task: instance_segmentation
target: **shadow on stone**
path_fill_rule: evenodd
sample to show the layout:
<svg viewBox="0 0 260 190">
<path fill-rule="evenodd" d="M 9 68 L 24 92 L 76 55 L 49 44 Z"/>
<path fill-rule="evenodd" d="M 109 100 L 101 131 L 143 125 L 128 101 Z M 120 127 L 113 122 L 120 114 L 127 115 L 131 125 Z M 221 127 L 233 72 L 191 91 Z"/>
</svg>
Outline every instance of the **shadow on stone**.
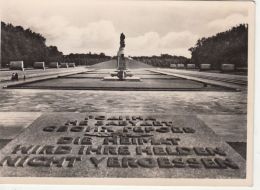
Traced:
<svg viewBox="0 0 260 190">
<path fill-rule="evenodd" d="M 245 142 L 226 142 L 238 153 L 246 160 L 247 147 L 247 143 Z"/>
<path fill-rule="evenodd" d="M 0 139 L 0 149 L 1 149 L 13 139 Z"/>
</svg>

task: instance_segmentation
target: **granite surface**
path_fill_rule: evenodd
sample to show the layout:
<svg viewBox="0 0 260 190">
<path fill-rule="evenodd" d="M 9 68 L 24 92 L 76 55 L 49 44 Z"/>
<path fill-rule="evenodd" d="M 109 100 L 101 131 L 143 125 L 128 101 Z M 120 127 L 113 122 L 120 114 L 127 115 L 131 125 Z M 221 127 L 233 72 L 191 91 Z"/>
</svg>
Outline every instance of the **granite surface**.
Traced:
<svg viewBox="0 0 260 190">
<path fill-rule="evenodd" d="M 132 82 L 128 85 L 141 88 L 154 86 L 166 88 L 186 88 L 186 91 L 129 91 L 73 90 L 69 87 L 93 86 L 98 85 L 102 86 L 111 85 L 122 87 L 126 84 L 123 82 L 104 84 L 100 79 L 115 69 L 115 60 L 95 65 L 87 72 L 29 84 L 39 89 L 0 89 L 0 130 L 1 134 L 0 143 L 0 148 L 4 146 L 0 153 L 0 161 L 2 165 L 0 172 L 1 176 L 40 176 L 75 177 L 150 177 L 175 178 L 245 178 L 245 157 L 243 158 L 245 150 L 241 149 L 242 153 L 236 150 L 239 143 L 246 147 L 247 137 L 246 115 L 247 111 L 247 91 L 235 92 L 227 91 L 217 88 L 212 91 L 205 91 L 201 83 L 172 76 L 155 73 L 142 69 L 151 67 L 134 62 L 127 63 L 132 72 L 146 82 Z M 117 133 L 88 133 L 67 131 L 63 132 L 47 132 L 42 129 L 47 126 L 64 126 L 68 120 L 77 120 L 82 121 L 91 115 L 122 116 L 130 115 L 153 116 L 159 121 L 172 121 L 173 126 L 166 126 L 170 129 L 174 127 L 181 128 L 187 127 L 193 129 L 195 133 L 150 132 L 143 138 L 180 138 L 177 144 L 171 145 L 170 148 L 184 147 L 192 149 L 192 155 L 154 155 L 136 155 L 136 145 L 127 145 L 130 155 L 115 154 L 114 149 L 119 150 L 120 145 L 103 145 L 102 143 L 106 135 L 111 135 L 119 138 L 126 135 L 135 136 L 141 135 L 136 133 L 122 134 L 122 126 L 110 126 Z M 53 154 L 53 150 L 47 150 L 33 154 L 10 153 L 17 145 L 26 146 L 38 146 L 50 145 L 56 148 L 60 146 L 57 142 L 58 138 L 68 136 L 79 142 L 81 138 L 86 137 L 93 139 L 93 146 L 101 145 L 103 149 L 110 148 L 111 153 L 96 155 L 94 151 L 89 155 L 79 155 L 78 152 L 81 145 L 73 143 L 68 145 L 73 148 L 68 154 Z M 224 150 L 226 156 L 221 155 L 211 156 L 203 156 L 196 154 L 194 147 L 219 147 Z M 152 145 L 148 143 L 145 147 L 150 146 L 152 151 L 166 149 L 167 145 Z M 194 157 L 199 163 L 200 168 L 192 168 L 188 160 Z M 230 158 L 234 164 L 225 168 L 227 161 L 223 164 L 223 159 Z M 47 160 L 47 166 L 39 167 L 39 158 Z M 71 167 L 67 167 L 70 160 L 76 157 L 80 157 Z M 69 90 L 56 90 L 60 86 L 67 86 Z M 202 88 L 202 91 L 188 91 L 194 88 Z M 48 86 L 52 86 L 52 90 L 40 89 Z M 9 161 L 3 160 L 6 156 L 10 156 Z M 57 168 L 61 160 L 63 165 Z M 130 157 L 132 161 L 124 162 Z M 214 160 L 222 159 L 221 163 Z M 19 159 L 24 157 L 24 163 Z M 19 157 L 17 164 L 15 158 Z M 35 156 L 36 160 L 30 162 Z M 71 122 L 68 127 L 73 127 Z M 153 165 L 150 169 L 146 167 Z"/>
<path fill-rule="evenodd" d="M 93 113 L 57 113 L 45 114 L 38 118 L 35 122 L 16 138 L 3 148 L 0 153 L 0 176 L 7 176 L 60 177 L 121 177 L 125 178 L 130 177 L 143 177 L 147 178 L 151 177 L 162 178 L 245 178 L 246 174 L 245 169 L 245 160 L 199 119 L 195 116 L 146 114 L 131 113 L 123 114 Z M 131 139 L 148 139 L 141 144 Z M 140 149 L 151 149 L 151 153 L 139 152 Z M 119 121 L 129 122 L 125 126 L 118 124 Z M 94 150 L 100 146 L 101 151 L 97 152 Z M 98 122 L 102 121 L 104 123 L 98 127 Z M 135 126 L 129 123 L 130 121 L 135 121 Z M 213 150 L 210 154 L 206 148 Z M 89 147 L 94 149 L 88 152 Z M 123 117 L 121 119 L 115 118 L 120 116 Z M 140 114 L 143 118 L 137 118 Z"/>
</svg>

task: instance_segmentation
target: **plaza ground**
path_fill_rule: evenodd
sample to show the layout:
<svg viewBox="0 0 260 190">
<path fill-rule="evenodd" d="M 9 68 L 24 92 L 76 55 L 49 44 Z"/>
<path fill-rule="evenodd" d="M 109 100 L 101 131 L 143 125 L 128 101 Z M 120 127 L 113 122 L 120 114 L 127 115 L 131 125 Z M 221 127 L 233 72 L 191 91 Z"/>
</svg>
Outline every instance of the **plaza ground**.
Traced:
<svg viewBox="0 0 260 190">
<path fill-rule="evenodd" d="M 163 89 L 160 91 L 137 91 L 133 90 L 127 91 L 115 90 L 108 90 L 110 91 L 85 89 L 69 90 L 69 87 L 93 87 L 98 86 L 102 87 L 123 88 L 126 83 L 122 82 L 108 82 L 100 80 L 106 75 L 113 71 L 116 65 L 114 60 L 109 63 L 103 63 L 87 68 L 78 68 L 78 74 L 70 75 L 53 79 L 40 81 L 22 85 L 24 87 L 1 89 L 0 91 L 1 95 L 0 104 L 0 142 L 2 147 L 19 134 L 37 118 L 45 113 L 66 112 L 78 112 L 82 113 L 87 112 L 126 113 L 137 113 L 135 114 L 150 113 L 176 115 L 196 116 L 200 119 L 235 150 L 245 158 L 245 151 L 247 135 L 247 93 L 246 89 L 238 91 L 232 90 L 225 90 L 215 86 L 210 90 L 205 89 L 202 83 L 188 80 L 168 75 L 164 75 L 149 71 L 150 66 L 137 64 L 129 64 L 129 68 L 144 81 L 127 83 L 131 88 L 154 87 Z M 182 74 L 180 70 L 167 69 L 167 72 Z M 13 84 L 10 82 L 0 82 L 1 87 L 7 84 Z M 200 91 L 189 91 L 195 88 L 200 88 Z M 182 92 L 178 88 L 186 88 Z M 237 79 L 241 80 L 245 80 L 238 76 Z M 196 72 L 188 71 L 194 74 L 199 74 Z M 55 75 L 61 73 L 56 71 Z M 64 68 L 58 71 L 64 71 Z M 63 87 L 68 87 L 68 89 L 64 89 Z M 223 76 L 220 73 L 219 77 Z"/>
</svg>

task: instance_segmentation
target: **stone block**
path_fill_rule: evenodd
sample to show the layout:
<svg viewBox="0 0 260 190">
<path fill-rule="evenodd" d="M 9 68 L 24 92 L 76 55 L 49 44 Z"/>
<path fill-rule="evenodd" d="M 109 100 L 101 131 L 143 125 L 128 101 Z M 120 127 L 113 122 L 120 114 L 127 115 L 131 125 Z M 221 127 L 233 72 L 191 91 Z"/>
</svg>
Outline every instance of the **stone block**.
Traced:
<svg viewBox="0 0 260 190">
<path fill-rule="evenodd" d="M 195 69 L 195 64 L 187 64 L 187 69 Z"/>
<path fill-rule="evenodd" d="M 45 69 L 45 62 L 35 62 L 34 61 L 33 68 L 38 69 Z"/>
<path fill-rule="evenodd" d="M 68 67 L 76 67 L 75 63 L 70 62 L 69 64 L 68 62 Z"/>
<path fill-rule="evenodd" d="M 211 68 L 211 64 L 200 64 L 200 70 L 210 70 Z"/>
<path fill-rule="evenodd" d="M 233 64 L 222 64 L 221 66 L 221 70 L 224 72 L 228 72 L 236 70 L 235 69 L 235 65 Z"/>
<path fill-rule="evenodd" d="M 176 68 L 178 66 L 175 64 L 170 64 L 170 68 Z"/>
<path fill-rule="evenodd" d="M 60 63 L 60 68 L 68 68 L 68 63 Z"/>
<path fill-rule="evenodd" d="M 183 64 L 177 64 L 177 68 L 180 69 L 184 69 L 185 67 L 185 65 Z"/>
<path fill-rule="evenodd" d="M 58 62 L 50 62 L 48 66 L 50 67 L 48 68 L 59 68 L 59 66 Z"/>
<path fill-rule="evenodd" d="M 14 139 L 5 146 L 0 152 L 0 176 L 5 177 L 67 177 L 112 178 L 175 178 L 230 179 L 246 179 L 246 161 L 233 149 L 215 133 L 202 121 L 195 116 L 134 113 L 89 113 L 57 113 L 45 114 L 40 117 Z"/>
<path fill-rule="evenodd" d="M 9 70 L 24 70 L 24 62 L 22 61 L 11 61 L 10 64 L 9 68 L 11 69 Z"/>
</svg>

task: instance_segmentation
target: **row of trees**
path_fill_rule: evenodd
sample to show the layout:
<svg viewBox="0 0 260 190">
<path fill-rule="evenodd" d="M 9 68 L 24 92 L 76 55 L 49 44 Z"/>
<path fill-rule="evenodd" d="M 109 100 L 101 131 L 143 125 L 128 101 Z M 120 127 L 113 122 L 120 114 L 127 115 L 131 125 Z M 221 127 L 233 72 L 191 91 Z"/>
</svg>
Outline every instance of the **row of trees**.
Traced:
<svg viewBox="0 0 260 190">
<path fill-rule="evenodd" d="M 52 61 L 59 62 L 74 62 L 78 65 L 88 65 L 96 63 L 102 61 L 110 59 L 111 58 L 103 53 L 97 54 L 91 54 L 91 52 L 86 54 L 73 54 L 65 55 L 55 46 L 46 46 L 46 40 L 41 34 L 33 32 L 29 29 L 25 29 L 21 26 L 14 26 L 11 24 L 7 24 L 1 21 L 1 67 L 8 67 L 10 61 L 20 60 L 24 60 L 25 67 L 29 67 L 33 65 L 34 62 L 39 61 L 43 61 L 47 63 Z"/>
<path fill-rule="evenodd" d="M 106 61 L 111 59 L 111 57 L 109 56 L 107 56 L 103 53 L 97 54 L 89 52 L 90 53 L 84 54 L 72 54 L 66 55 L 64 56 L 62 61 L 67 62 L 73 62 L 77 64 L 78 65 L 92 65 L 101 62 Z"/>
<path fill-rule="evenodd" d="M 174 56 L 166 54 L 162 54 L 161 56 L 152 56 L 148 57 L 146 56 L 132 57 L 135 59 L 154 66 L 161 67 L 170 67 L 170 64 L 177 64 L 177 63 L 186 65 L 190 63 L 195 65 L 196 68 L 200 68 L 200 64 L 211 64 L 211 68 L 216 70 L 220 70 L 222 64 L 234 64 L 236 69 L 241 68 L 247 68 L 248 64 L 247 60 L 248 58 L 248 24 L 241 24 L 227 31 L 219 33 L 213 36 L 206 38 L 202 38 L 198 40 L 195 46 L 190 48 L 189 50 L 191 53 L 191 59 L 181 56 Z"/>
<path fill-rule="evenodd" d="M 197 68 L 201 64 L 211 64 L 211 68 L 219 70 L 222 64 L 234 64 L 236 68 L 247 68 L 248 62 L 247 63 L 248 55 L 248 24 L 241 24 L 235 27 L 234 27 L 227 31 L 219 33 L 211 37 L 206 38 L 202 38 L 198 40 L 195 46 L 190 48 L 189 51 L 191 51 L 192 56 L 191 59 L 191 63 L 195 64 Z"/>
<path fill-rule="evenodd" d="M 140 61 L 153 66 L 158 67 L 170 67 L 171 64 L 175 64 L 180 63 L 185 65 L 189 63 L 190 63 L 190 59 L 187 58 L 183 56 L 175 56 L 167 54 L 162 54 L 159 56 L 139 56 L 133 57 L 133 59 Z"/>
<path fill-rule="evenodd" d="M 57 46 L 49 46 L 49 47 L 45 45 L 46 39 L 42 35 L 34 32 L 29 29 L 25 29 L 20 26 L 14 26 L 11 24 L 6 24 L 3 22 L 1 22 L 1 63 L 2 67 L 7 67 L 10 61 L 19 60 L 23 60 L 26 66 L 30 66 L 36 61 L 43 61 L 47 62 L 53 60 L 59 59 L 63 56 L 62 52 L 58 51 Z"/>
<path fill-rule="evenodd" d="M 236 68 L 241 67 L 247 67 L 248 51 L 248 24 L 241 24 L 235 27 L 234 27 L 227 31 L 219 33 L 211 37 L 199 39 L 194 47 L 189 48 L 192 56 L 191 59 L 181 56 L 174 56 L 166 54 L 162 54 L 161 56 L 142 56 L 132 57 L 135 59 L 146 63 L 153 66 L 162 67 L 170 67 L 170 64 L 181 63 L 185 65 L 189 63 L 195 64 L 198 69 L 201 64 L 211 64 L 212 69 L 220 69 L 221 64 L 234 64 Z M 78 65 L 89 65 L 104 61 L 111 59 L 111 57 L 107 56 L 103 53 L 97 54 L 92 54 L 91 52 L 84 54 L 75 54 L 63 55 L 56 46 L 46 46 L 46 39 L 40 34 L 34 32 L 29 29 L 25 29 L 20 26 L 15 26 L 1 22 L 1 63 L 2 67 L 7 67 L 10 61 L 15 60 L 23 60 L 26 68 L 32 65 L 35 61 L 43 61 L 48 62 L 52 61 L 67 62 L 74 62 Z"/>
</svg>

